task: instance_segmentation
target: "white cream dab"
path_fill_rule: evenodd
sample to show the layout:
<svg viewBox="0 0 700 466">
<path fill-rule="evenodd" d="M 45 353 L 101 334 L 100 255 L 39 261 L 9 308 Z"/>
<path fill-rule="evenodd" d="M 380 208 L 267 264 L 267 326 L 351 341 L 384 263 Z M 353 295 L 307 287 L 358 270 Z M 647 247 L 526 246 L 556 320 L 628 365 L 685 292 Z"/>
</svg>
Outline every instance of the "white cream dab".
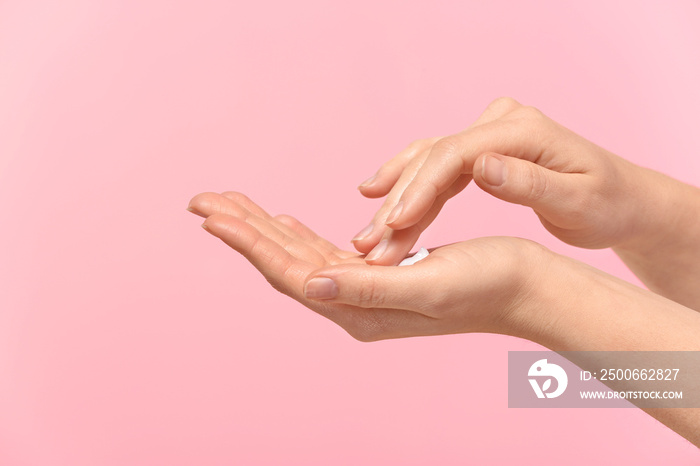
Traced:
<svg viewBox="0 0 700 466">
<path fill-rule="evenodd" d="M 399 264 L 399 266 L 403 266 L 412 265 L 417 262 L 425 258 L 429 255 L 429 251 L 424 248 L 420 248 L 418 252 L 414 255 L 403 260 Z"/>
</svg>

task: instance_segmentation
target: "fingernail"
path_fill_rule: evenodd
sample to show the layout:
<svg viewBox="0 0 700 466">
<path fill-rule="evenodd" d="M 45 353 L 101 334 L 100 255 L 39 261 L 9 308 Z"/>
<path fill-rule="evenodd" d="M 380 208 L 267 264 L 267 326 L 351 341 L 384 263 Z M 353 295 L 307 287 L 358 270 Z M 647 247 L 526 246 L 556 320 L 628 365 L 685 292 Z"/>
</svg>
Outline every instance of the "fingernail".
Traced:
<svg viewBox="0 0 700 466">
<path fill-rule="evenodd" d="M 359 185 L 358 188 L 366 187 L 370 185 L 374 182 L 376 178 L 376 174 L 372 176 Z"/>
<path fill-rule="evenodd" d="M 387 216 L 386 224 L 390 224 L 399 218 L 400 215 L 402 211 L 404 205 L 403 201 L 400 201 L 393 209 L 390 213 L 388 217 Z"/>
<path fill-rule="evenodd" d="M 500 186 L 504 183 L 506 175 L 506 167 L 504 163 L 496 157 L 490 156 L 485 156 L 482 163 L 483 163 L 482 169 L 484 181 L 493 186 Z"/>
<path fill-rule="evenodd" d="M 210 231 L 209 227 L 205 224 L 202 224 L 201 227 L 207 231 Z"/>
<path fill-rule="evenodd" d="M 355 236 L 351 241 L 352 242 L 358 241 L 361 240 L 370 235 L 370 234 L 373 230 L 374 226 L 373 223 L 371 223 L 367 226 L 356 235 Z"/>
<path fill-rule="evenodd" d="M 187 207 L 186 210 L 190 212 L 194 212 L 194 209 L 190 207 Z"/>
<path fill-rule="evenodd" d="M 312 278 L 307 284 L 304 291 L 305 297 L 311 299 L 330 299 L 335 298 L 338 294 L 338 288 L 335 282 L 329 278 Z"/>
<path fill-rule="evenodd" d="M 387 248 L 388 244 L 388 240 L 385 239 L 379 242 L 375 247 L 365 258 L 366 261 L 371 261 L 378 260 L 385 252 Z"/>
</svg>

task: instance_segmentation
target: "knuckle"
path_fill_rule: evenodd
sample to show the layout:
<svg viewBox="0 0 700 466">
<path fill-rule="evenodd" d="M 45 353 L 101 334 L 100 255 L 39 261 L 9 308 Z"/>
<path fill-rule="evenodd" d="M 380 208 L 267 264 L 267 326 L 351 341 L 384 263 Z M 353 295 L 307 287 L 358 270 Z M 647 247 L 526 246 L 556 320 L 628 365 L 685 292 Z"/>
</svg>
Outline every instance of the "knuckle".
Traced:
<svg viewBox="0 0 700 466">
<path fill-rule="evenodd" d="M 410 151 L 415 151 L 420 150 L 424 148 L 428 145 L 428 140 L 424 139 L 417 139 L 408 144 L 407 148 L 406 149 Z"/>
<path fill-rule="evenodd" d="M 379 290 L 375 281 L 367 278 L 359 289 L 357 299 L 363 306 L 372 307 L 381 307 L 384 302 L 383 295 Z"/>
<path fill-rule="evenodd" d="M 449 137 L 444 137 L 435 142 L 432 148 L 431 152 L 431 156 L 444 157 L 453 157 L 457 156 L 459 147 L 457 143 L 453 138 Z"/>
<path fill-rule="evenodd" d="M 227 191 L 220 194 L 223 196 L 237 203 L 242 204 L 246 204 L 252 201 L 245 195 L 239 192 L 231 191 Z"/>
<path fill-rule="evenodd" d="M 534 200 L 541 200 L 549 190 L 549 179 L 545 176 L 534 167 L 530 166 L 526 172 L 527 182 L 529 187 L 528 198 Z"/>
<path fill-rule="evenodd" d="M 460 142 L 455 135 L 438 140 L 434 145 L 429 155 L 430 162 L 434 164 L 433 167 L 452 167 L 456 165 L 460 173 L 466 173 L 466 168 L 464 165 L 465 161 L 462 157 Z M 434 190 L 433 196 L 437 196 L 442 190 L 439 186 L 440 179 L 435 176 L 429 176 L 428 187 Z M 435 171 L 435 175 L 442 172 Z"/>
<path fill-rule="evenodd" d="M 431 147 L 434 143 L 443 138 L 439 137 L 433 137 L 429 138 L 423 138 L 415 140 L 407 146 L 406 151 L 412 152 L 414 156 L 423 151 Z"/>
<path fill-rule="evenodd" d="M 297 219 L 289 215 L 285 214 L 278 214 L 273 218 L 284 225 L 293 226 L 297 225 L 299 223 Z"/>
<path fill-rule="evenodd" d="M 531 121 L 538 122 L 544 121 L 546 117 L 542 111 L 533 106 L 522 106 L 517 109 L 518 116 Z"/>
<path fill-rule="evenodd" d="M 417 139 L 407 145 L 405 149 L 401 151 L 398 155 L 384 163 L 380 168 L 378 172 L 390 173 L 402 169 L 412 160 L 432 145 L 433 141 L 432 139 Z"/>
<path fill-rule="evenodd" d="M 511 111 L 522 106 L 520 103 L 512 97 L 503 96 L 498 98 L 497 98 L 490 103 L 487 108 L 492 111 L 500 113 L 506 113 Z"/>
</svg>

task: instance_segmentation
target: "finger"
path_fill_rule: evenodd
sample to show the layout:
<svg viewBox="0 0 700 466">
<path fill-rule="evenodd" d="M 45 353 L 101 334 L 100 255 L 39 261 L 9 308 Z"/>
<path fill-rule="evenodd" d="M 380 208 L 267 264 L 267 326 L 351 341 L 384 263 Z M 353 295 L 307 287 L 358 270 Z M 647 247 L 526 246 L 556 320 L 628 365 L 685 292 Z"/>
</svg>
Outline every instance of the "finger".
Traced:
<svg viewBox="0 0 700 466">
<path fill-rule="evenodd" d="M 294 258 L 285 248 L 262 233 L 253 226 L 242 219 L 223 214 L 213 214 L 206 219 L 202 225 L 205 229 L 222 240 L 229 246 L 240 253 L 278 290 L 296 299 L 302 299 L 301 292 L 306 277 L 315 267 L 314 265 Z"/>
<path fill-rule="evenodd" d="M 318 240 L 327 241 L 316 234 L 316 233 L 297 219 L 289 215 L 284 214 L 280 214 L 273 217 L 276 221 L 293 231 L 303 239 L 310 241 L 320 241 Z M 329 242 L 326 242 L 330 245 L 333 245 Z"/>
<path fill-rule="evenodd" d="M 328 252 L 318 248 L 303 239 L 294 231 L 281 223 L 276 222 L 261 208 L 244 196 L 233 199 L 227 196 L 219 195 L 215 193 L 204 193 L 195 197 L 194 205 L 201 211 L 212 214 L 221 213 L 240 219 L 251 225 L 264 236 L 279 244 L 295 257 L 299 258 L 318 265 L 325 263 L 325 257 Z M 250 207 L 262 217 L 248 210 L 244 205 Z"/>
<path fill-rule="evenodd" d="M 327 260 L 336 260 L 341 258 L 336 254 L 337 248 L 328 242 L 317 236 L 312 241 L 304 239 L 297 231 L 278 218 L 274 218 L 259 206 L 242 193 L 228 191 L 221 194 L 213 193 L 203 193 L 194 197 L 190 204 L 198 212 L 207 216 L 216 213 L 222 213 L 239 218 L 251 224 L 268 237 L 280 244 L 297 257 L 319 265 Z"/>
<path fill-rule="evenodd" d="M 303 261 L 297 260 L 277 244 L 266 237 L 249 224 L 240 219 L 222 214 L 214 214 L 206 219 L 203 225 L 209 232 L 218 237 L 249 260 L 274 288 L 342 326 L 354 337 L 361 341 L 373 341 L 390 338 L 396 338 L 444 332 L 441 328 L 431 323 L 435 320 L 417 313 L 399 309 L 365 309 L 340 303 L 331 304 L 316 300 L 310 300 L 305 297 L 303 291 L 305 281 L 308 275 L 318 268 Z"/>
<path fill-rule="evenodd" d="M 363 196 L 370 198 L 376 198 L 386 196 L 399 179 L 411 160 L 425 151 L 439 138 L 435 137 L 415 141 L 397 155 L 382 165 L 376 174 L 361 184 L 358 188 Z"/>
<path fill-rule="evenodd" d="M 351 240 L 357 250 L 364 253 L 368 253 L 378 244 L 381 239 L 386 237 L 387 232 L 386 221 L 388 216 L 398 201 L 405 188 L 415 176 L 421 167 L 424 160 L 427 156 L 427 152 L 414 158 L 405 168 L 400 177 L 368 226 L 360 232 Z"/>
<path fill-rule="evenodd" d="M 385 196 L 394 185 L 409 162 L 415 157 L 428 149 L 437 141 L 442 137 L 434 137 L 425 139 L 418 140 L 412 143 L 402 152 L 381 167 L 377 174 L 373 176 L 364 182 L 358 187 L 363 195 L 373 198 Z M 509 97 L 502 97 L 491 102 L 481 115 L 470 127 L 475 127 L 493 121 L 506 115 L 514 110 L 523 107 L 518 101 Z"/>
<path fill-rule="evenodd" d="M 393 192 L 368 227 L 372 230 L 368 233 L 362 231 L 353 241 L 355 248 L 362 253 L 369 254 L 376 248 L 382 240 L 389 240 L 389 256 L 375 262 L 380 256 L 375 254 L 371 259 L 374 263 L 382 265 L 393 265 L 395 259 L 400 261 L 413 246 L 421 233 L 429 226 L 441 210 L 446 201 L 453 197 L 463 190 L 471 180 L 471 175 L 463 175 L 445 192 L 440 195 L 429 212 L 415 225 L 405 229 L 405 233 L 397 233 L 404 230 L 393 230 L 386 225 L 386 219 L 389 212 L 393 207 L 392 200 Z"/>
<path fill-rule="evenodd" d="M 206 192 L 198 194 L 192 198 L 188 206 L 188 210 L 200 216 L 205 217 L 217 213 L 232 215 L 237 212 L 242 208 L 263 219 L 273 219 L 270 215 L 246 196 L 240 193 L 229 191 L 221 194 L 212 192 Z"/>
<path fill-rule="evenodd" d="M 389 195 L 374 217 L 371 223 L 357 234 L 352 241 L 357 250 L 366 254 L 376 247 L 381 239 L 386 239 L 387 235 L 385 226 L 386 220 L 399 201 L 405 189 L 415 177 L 429 153 L 430 146 L 442 138 L 432 138 L 414 142 L 405 152 L 417 147 L 423 149 L 421 154 L 412 153 L 411 158 L 402 160 L 399 164 L 402 171 L 398 179 L 393 182 Z M 470 127 L 471 128 L 482 125 L 500 118 L 523 106 L 513 98 L 503 97 L 493 101 Z M 401 251 L 412 246 L 406 246 L 410 240 L 404 244 L 397 244 L 395 255 Z M 412 237 L 416 240 L 417 236 L 414 230 L 413 234 L 400 236 L 407 238 Z M 409 162 L 414 165 L 413 170 L 407 173 Z M 430 145 L 418 145 L 422 142 L 429 142 Z M 466 184 L 457 191 L 461 191 Z M 395 163 L 393 159 L 389 164 Z M 382 190 L 382 195 L 386 194 Z M 441 209 L 441 204 L 437 210 Z"/>
<path fill-rule="evenodd" d="M 272 216 L 268 213 L 261 207 L 250 199 L 249 197 L 242 193 L 233 191 L 226 191 L 221 193 L 221 197 L 222 196 L 245 208 L 247 210 L 257 216 L 264 219 L 272 219 Z"/>
<path fill-rule="evenodd" d="M 240 207 L 240 212 L 237 216 L 253 226 L 263 235 L 277 243 L 295 257 L 318 265 L 322 265 L 326 263 L 329 255 L 331 255 L 330 251 L 323 248 L 317 243 L 302 239 L 296 232 L 292 235 L 286 233 L 283 229 L 290 229 L 286 226 L 282 229 L 278 228 L 283 224 L 273 221 L 273 218 L 265 219 L 261 218 Z"/>
<path fill-rule="evenodd" d="M 474 180 L 479 187 L 488 193 L 502 200 L 531 207 L 544 218 L 560 227 L 575 226 L 566 224 L 577 221 L 575 216 L 570 214 L 577 209 L 571 207 L 577 202 L 581 188 L 587 180 L 587 175 L 579 173 L 560 173 L 540 166 L 532 162 L 502 155 L 493 153 L 488 153 L 480 156 L 474 165 Z"/>
<path fill-rule="evenodd" d="M 357 250 L 364 253 L 368 253 L 378 244 L 381 239 L 386 237 L 384 224 L 397 205 L 404 191 L 419 171 L 428 155 L 432 144 L 442 139 L 438 137 L 415 142 L 409 148 L 422 147 L 423 152 L 419 154 L 413 153 L 411 159 L 401 161 L 402 172 L 399 177 L 393 184 L 386 200 L 375 216 L 372 222 L 359 233 L 352 240 Z M 469 128 L 480 126 L 503 117 L 518 109 L 523 107 L 518 101 L 508 97 L 502 97 L 493 101 Z M 414 165 L 413 170 L 407 173 L 410 164 Z M 421 142 L 429 142 L 429 146 L 417 144 Z M 405 249 L 399 246 L 398 250 Z M 386 194 L 383 190 L 381 195 Z"/>
<path fill-rule="evenodd" d="M 276 221 L 272 216 L 242 193 L 228 191 L 221 194 L 210 192 L 201 193 L 192 198 L 189 204 L 188 210 L 200 216 L 205 217 L 218 213 L 235 216 L 240 218 L 247 217 L 248 213 L 252 214 L 262 220 L 270 223 L 276 228 L 285 234 L 295 239 L 300 239 L 300 236 L 292 229 L 280 222 Z M 242 216 L 241 211 L 246 213 Z"/>
<path fill-rule="evenodd" d="M 531 126 L 524 124 L 515 118 L 506 120 L 498 120 L 469 129 L 462 133 L 444 138 L 436 142 L 431 149 L 430 153 L 416 175 L 403 192 L 401 198 L 387 218 L 387 224 L 394 229 L 402 229 L 414 225 L 427 213 L 439 195 L 450 187 L 460 175 L 472 173 L 472 167 L 478 155 L 488 151 L 501 153 L 521 158 L 530 158 L 535 159 L 539 157 L 542 146 L 537 144 L 540 135 L 533 131 Z"/>
<path fill-rule="evenodd" d="M 348 251 L 344 251 L 340 249 L 331 242 L 320 236 L 304 224 L 294 217 L 286 214 L 281 214 L 274 217 L 274 220 L 278 223 L 295 232 L 302 239 L 313 244 L 316 248 L 320 249 L 341 259 L 356 256 L 356 254 Z"/>
<path fill-rule="evenodd" d="M 405 258 L 410 251 L 415 245 L 422 232 L 430 225 L 439 214 L 445 203 L 464 189 L 472 179 L 470 175 L 462 175 L 458 179 L 448 190 L 440 195 L 426 215 L 416 224 L 410 227 L 400 230 L 393 230 L 385 225 L 382 227 L 385 232 L 383 238 L 368 254 L 365 259 L 369 264 L 376 265 L 395 265 Z"/>
<path fill-rule="evenodd" d="M 204 192 L 198 194 L 192 198 L 189 202 L 187 209 L 191 212 L 202 217 L 207 217 L 215 213 L 221 213 L 228 214 L 230 205 L 231 206 L 236 204 L 219 194 L 214 192 Z"/>
<path fill-rule="evenodd" d="M 523 106 L 515 99 L 508 97 L 501 97 L 491 102 L 478 118 L 470 127 L 475 127 L 498 119 Z"/>
<path fill-rule="evenodd" d="M 408 310 L 430 315 L 439 296 L 439 277 L 431 272 L 427 272 L 429 257 L 422 262 L 409 267 L 388 267 L 348 264 L 325 267 L 314 271 L 308 276 L 304 286 L 304 294 L 308 299 L 347 304 L 364 308 L 383 308 Z"/>
<path fill-rule="evenodd" d="M 310 229 L 293 217 L 288 215 L 278 215 L 273 217 L 248 197 L 241 193 L 233 191 L 226 191 L 221 195 L 241 206 L 258 217 L 268 221 L 276 228 L 290 237 L 298 240 L 303 239 L 313 242 L 314 246 L 329 253 L 333 253 L 338 248 L 331 243 L 317 235 Z"/>
</svg>

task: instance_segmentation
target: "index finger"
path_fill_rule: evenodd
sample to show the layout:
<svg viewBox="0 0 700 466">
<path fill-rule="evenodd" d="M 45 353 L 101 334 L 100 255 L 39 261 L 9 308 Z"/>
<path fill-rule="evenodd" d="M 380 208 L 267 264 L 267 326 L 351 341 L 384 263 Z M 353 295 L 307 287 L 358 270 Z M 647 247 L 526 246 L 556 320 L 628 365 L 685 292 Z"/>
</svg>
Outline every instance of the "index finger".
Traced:
<svg viewBox="0 0 700 466">
<path fill-rule="evenodd" d="M 476 127 L 472 127 L 461 133 L 441 139 L 434 144 L 428 156 L 413 179 L 406 187 L 398 203 L 388 218 L 387 224 L 393 229 L 403 229 L 414 225 L 426 215 L 438 197 L 450 187 L 461 175 L 472 174 L 474 162 L 483 153 L 491 151 L 515 157 L 536 161 L 541 155 L 543 148 L 540 135 L 521 119 L 506 119 L 492 121 Z"/>
</svg>

